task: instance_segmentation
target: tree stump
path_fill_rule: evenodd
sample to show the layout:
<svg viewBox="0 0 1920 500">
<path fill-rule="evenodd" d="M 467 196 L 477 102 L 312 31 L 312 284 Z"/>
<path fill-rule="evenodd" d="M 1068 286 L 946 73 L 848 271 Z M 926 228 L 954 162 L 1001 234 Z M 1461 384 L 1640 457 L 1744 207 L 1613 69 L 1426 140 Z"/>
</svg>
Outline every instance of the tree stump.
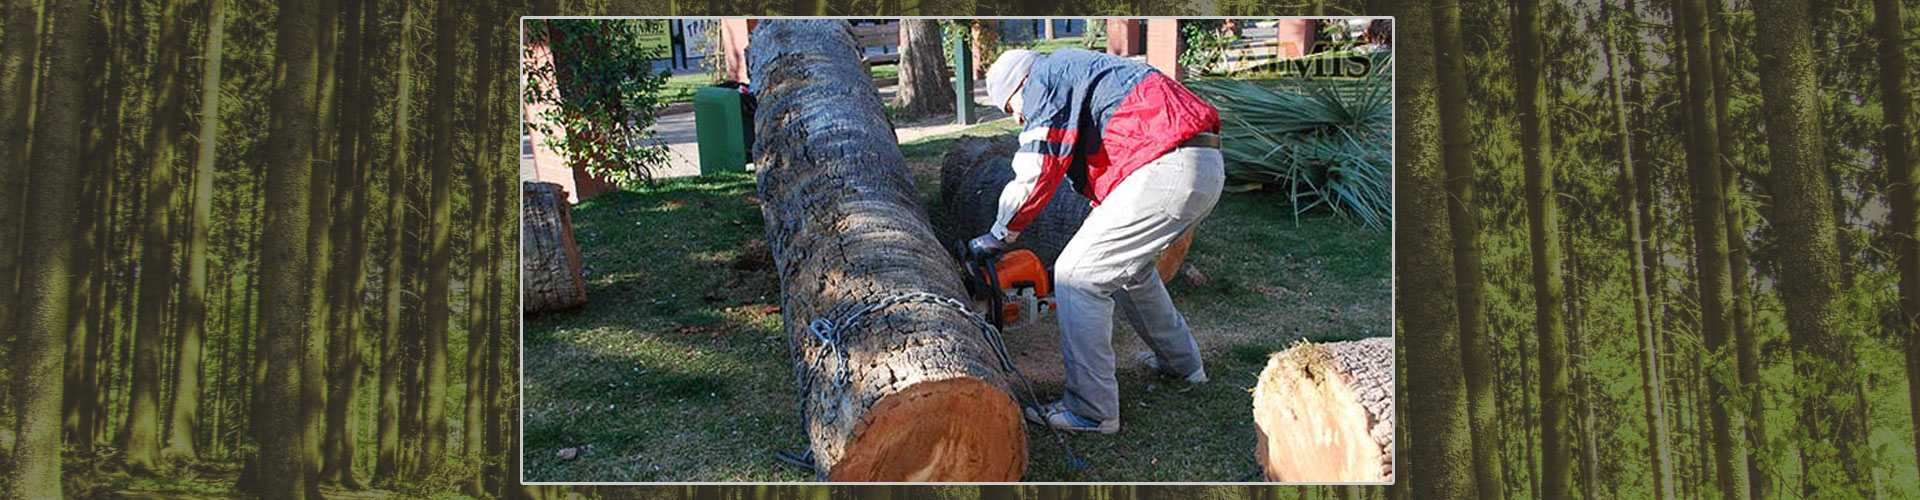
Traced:
<svg viewBox="0 0 1920 500">
<path fill-rule="evenodd" d="M 1013 136 L 961 137 L 943 154 L 941 168 L 942 209 L 945 213 L 947 238 L 951 240 L 970 238 L 988 232 L 997 217 L 999 196 L 1014 176 L 1010 164 L 1019 144 Z M 1056 189 L 1047 206 L 1016 239 L 1011 248 L 1031 250 L 1049 270 L 1092 210 L 1088 199 L 1072 189 L 1068 182 L 1062 182 Z M 1170 281 L 1185 258 L 1193 236 L 1191 229 L 1163 252 L 1156 266 L 1163 281 Z"/>
<path fill-rule="evenodd" d="M 587 301 L 581 257 L 575 242 L 571 225 L 570 208 L 565 190 L 558 184 L 542 182 L 524 182 L 521 249 L 524 313 L 535 313 L 555 311 L 581 306 Z"/>
<path fill-rule="evenodd" d="M 746 57 L 759 100 L 756 154 L 768 245 L 782 283 L 782 313 L 800 391 L 800 410 L 818 478 L 835 481 L 1014 481 L 1022 475 L 1027 460 L 1024 426 L 994 350 L 986 341 L 977 316 L 963 309 L 966 296 L 955 264 L 941 246 L 917 198 L 917 192 L 875 89 L 860 67 L 860 56 L 847 22 L 823 20 L 767 20 L 756 27 Z M 825 320 L 835 327 L 816 332 L 816 320 Z"/>
<path fill-rule="evenodd" d="M 1393 475 L 1393 338 L 1379 337 L 1355 341 L 1319 344 L 1303 343 L 1271 357 L 1254 390 L 1253 410 L 1257 436 L 1256 457 L 1270 482 L 1387 482 Z"/>
</svg>

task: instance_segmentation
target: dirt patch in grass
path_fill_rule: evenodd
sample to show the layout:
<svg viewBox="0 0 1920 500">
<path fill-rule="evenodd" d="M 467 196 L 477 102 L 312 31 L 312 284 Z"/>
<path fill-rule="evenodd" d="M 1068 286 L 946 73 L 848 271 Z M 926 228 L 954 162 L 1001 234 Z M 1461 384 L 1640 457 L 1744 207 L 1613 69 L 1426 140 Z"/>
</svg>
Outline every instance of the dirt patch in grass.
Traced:
<svg viewBox="0 0 1920 500">
<path fill-rule="evenodd" d="M 751 175 L 731 175 L 669 181 L 644 190 L 609 194 L 575 207 L 575 231 L 589 270 L 589 304 L 578 311 L 528 318 L 525 333 L 526 478 L 537 481 L 806 481 L 812 476 L 774 460 L 775 451 L 804 449 L 791 362 L 781 321 L 778 279 L 765 249 L 763 222 Z M 1332 341 L 1389 335 L 1391 300 L 1390 232 L 1376 232 L 1327 214 L 1294 215 L 1282 194 L 1254 192 L 1226 195 L 1198 231 L 1187 264 L 1204 280 L 1176 279 L 1168 288 L 1195 331 L 1212 382 L 1195 387 L 1150 373 L 1133 356 L 1146 347 L 1122 320 L 1113 333 L 1122 402 L 1122 431 L 1114 436 L 1071 436 L 1064 441 L 1087 467 L 1069 467 L 1066 448 L 1044 429 L 1029 428 L 1029 481 L 1235 481 L 1254 470 L 1250 390 L 1268 355 L 1299 340 Z M 1006 332 L 1007 346 L 1043 401 L 1061 396 L 1062 366 L 1058 334 L 1051 315 L 1039 325 Z M 1010 123 L 994 123 L 911 142 L 902 147 L 928 213 L 938 225 L 938 156 L 956 136 L 1010 133 Z"/>
</svg>

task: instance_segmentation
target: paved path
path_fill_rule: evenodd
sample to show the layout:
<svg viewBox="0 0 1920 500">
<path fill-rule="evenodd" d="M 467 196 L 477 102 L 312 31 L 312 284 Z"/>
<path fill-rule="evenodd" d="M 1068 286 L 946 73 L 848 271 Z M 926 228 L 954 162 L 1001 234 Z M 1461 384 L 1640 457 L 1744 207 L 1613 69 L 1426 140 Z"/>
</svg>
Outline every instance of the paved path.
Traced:
<svg viewBox="0 0 1920 500">
<path fill-rule="evenodd" d="M 657 140 L 668 148 L 669 163 L 653 173 L 658 178 L 693 176 L 699 175 L 699 153 L 694 115 L 690 111 L 659 116 L 651 129 Z M 951 115 L 941 117 L 930 117 L 907 123 L 896 124 L 896 134 L 902 143 L 930 136 L 954 132 L 970 126 L 953 123 Z M 532 146 L 523 136 L 522 151 L 522 179 L 533 179 Z M 1007 117 L 1004 113 L 997 110 L 983 110 L 976 118 L 976 124 Z M 878 89 L 879 96 L 883 102 L 891 101 L 897 89 L 897 84 Z M 984 87 L 976 87 L 972 96 L 978 104 L 987 101 Z"/>
<path fill-rule="evenodd" d="M 651 129 L 656 134 L 655 138 L 668 147 L 670 159 L 669 164 L 654 173 L 658 178 L 699 175 L 699 154 L 693 113 L 679 113 L 659 117 Z M 905 124 L 896 124 L 896 133 L 901 142 L 908 142 L 919 138 L 956 131 L 967 127 L 952 123 L 952 116 L 942 117 L 932 117 Z M 891 102 L 897 89 L 897 85 L 891 85 L 879 89 L 879 97 L 884 102 Z M 1006 117 L 1004 113 L 989 111 L 976 116 L 977 123 Z M 973 97 L 976 102 L 986 102 L 984 87 L 976 87 Z"/>
</svg>

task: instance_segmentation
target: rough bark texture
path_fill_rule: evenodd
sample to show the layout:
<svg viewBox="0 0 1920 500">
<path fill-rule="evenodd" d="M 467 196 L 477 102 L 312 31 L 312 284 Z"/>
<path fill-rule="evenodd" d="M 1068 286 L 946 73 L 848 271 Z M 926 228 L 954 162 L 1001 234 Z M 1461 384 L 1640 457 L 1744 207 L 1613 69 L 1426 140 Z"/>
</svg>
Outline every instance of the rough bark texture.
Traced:
<svg viewBox="0 0 1920 500">
<path fill-rule="evenodd" d="M 10 0 L 4 3 L 4 34 L 0 44 L 14 49 L 0 52 L 0 201 L 0 235 L 0 304 L 13 304 L 17 276 L 23 272 L 18 269 L 18 261 L 30 172 L 26 162 L 31 129 L 28 119 L 32 112 L 34 69 L 41 43 L 38 2 L 23 0 Z M 11 325 L 15 307 L 0 308 L 0 325 Z"/>
<path fill-rule="evenodd" d="M 1816 70 L 1807 3 L 1803 0 L 1764 0 L 1754 2 L 1756 39 L 1769 152 L 1773 173 L 1774 215 L 1782 261 L 1798 263 L 1783 270 L 1781 289 L 1790 341 L 1796 352 L 1795 367 L 1802 383 L 1814 387 L 1801 403 L 1799 422 L 1811 441 L 1823 444 L 1802 448 L 1806 493 L 1820 493 L 1820 498 L 1865 497 L 1872 482 L 1855 454 L 1866 444 L 1867 427 L 1847 410 L 1863 404 L 1851 374 L 1857 365 L 1850 334 L 1839 331 L 1840 259 L 1834 221 L 1830 169 L 1825 153 L 1830 144 L 1822 131 Z"/>
<path fill-rule="evenodd" d="M 131 469 L 142 472 L 155 470 L 158 466 L 160 445 L 160 421 L 161 345 L 165 336 L 163 316 L 175 271 L 173 254 L 172 203 L 174 192 L 173 170 L 177 151 L 175 140 L 182 99 L 178 76 L 184 48 L 183 1 L 162 2 L 160 38 L 155 69 L 148 85 L 153 99 L 152 123 L 148 129 L 145 145 L 148 193 L 142 222 L 138 314 L 133 363 L 132 388 L 127 425 L 129 431 L 125 451 L 125 460 Z"/>
<path fill-rule="evenodd" d="M 952 111 L 954 105 L 953 92 L 949 84 L 943 50 L 943 40 L 939 19 L 905 19 L 900 21 L 899 42 L 900 51 L 898 87 L 895 105 L 909 115 L 924 116 Z"/>
<path fill-rule="evenodd" d="M 42 377 L 13 377 L 14 400 L 18 408 L 13 429 L 16 435 L 11 458 L 4 469 L 5 499 L 61 499 L 61 443 L 64 343 L 62 326 L 69 314 L 69 274 L 74 255 L 77 225 L 70 223 L 79 213 L 80 195 L 75 186 L 79 176 L 83 86 L 86 6 L 79 2 L 53 4 L 56 37 L 47 56 L 47 85 L 42 87 L 31 162 L 42 178 L 26 192 L 24 244 L 35 251 L 21 254 L 21 290 L 18 299 L 19 313 L 10 327 L 20 333 L 9 349 L 15 357 L 10 373 L 49 375 Z"/>
<path fill-rule="evenodd" d="M 187 266 L 187 287 L 181 306 L 174 376 L 175 397 L 170 403 L 168 432 L 162 456 L 171 459 L 194 459 L 198 457 L 196 441 L 200 428 L 200 391 L 202 372 L 203 341 L 206 337 L 207 248 L 218 135 L 224 10 L 225 1 L 211 1 L 208 10 L 207 25 L 208 33 L 202 55 L 202 75 L 199 144 L 196 154 L 192 209 L 188 225 Z"/>
<path fill-rule="evenodd" d="M 528 313 L 555 311 L 584 305 L 586 297 L 581 258 L 573 236 L 570 211 L 565 190 L 559 184 L 528 182 L 523 184 L 521 248 L 524 311 Z"/>
<path fill-rule="evenodd" d="M 1479 487 L 1501 487 L 1497 485 L 1478 485 L 1468 465 L 1473 461 L 1464 375 L 1461 360 L 1451 245 L 1439 239 L 1449 232 L 1442 166 L 1438 157 L 1437 85 L 1434 75 L 1431 23 L 1411 22 L 1400 26 L 1396 68 L 1396 93 L 1401 98 L 1394 130 L 1400 147 L 1395 187 L 1396 206 L 1405 208 L 1396 224 L 1403 234 L 1420 235 L 1394 262 L 1401 289 L 1395 315 L 1401 319 L 1400 333 L 1409 345 L 1421 346 L 1406 352 L 1407 372 L 1421 374 L 1407 381 L 1407 413 L 1422 416 L 1408 421 L 1409 449 L 1419 449 L 1424 459 L 1411 461 L 1407 472 L 1413 479 L 1395 478 L 1410 485 L 1412 498 L 1474 498 Z M 1429 19 L 1428 2 L 1406 2 L 1392 13 L 1403 19 Z"/>
<path fill-rule="evenodd" d="M 998 209 L 998 200 L 1006 184 L 1012 180 L 1013 174 L 1009 166 L 1018 144 L 1013 136 L 962 137 L 942 156 L 941 179 L 944 242 L 959 241 L 986 233 L 995 221 Z M 1052 268 L 1060 253 L 1078 231 L 1091 209 L 1086 197 L 1076 192 L 1066 183 L 1062 183 L 1056 190 L 1047 207 L 1020 235 L 1011 247 L 1032 250 L 1048 269 Z M 1190 230 L 1162 252 L 1157 268 L 1163 281 L 1171 281 L 1182 263 L 1194 234 Z"/>
<path fill-rule="evenodd" d="M 1014 177 L 1009 165 L 1019 143 L 1011 136 L 959 138 L 943 155 L 941 166 L 941 195 L 948 241 L 981 235 L 991 228 L 997 216 L 997 204 L 1003 189 Z M 1046 208 L 1020 235 L 1012 248 L 1032 250 L 1049 269 L 1092 210 L 1086 199 L 1064 182 L 1058 186 Z"/>
<path fill-rule="evenodd" d="M 1356 341 L 1298 345 L 1271 357 L 1253 392 L 1253 410 L 1257 438 L 1256 457 L 1269 481 L 1304 482 L 1385 482 L 1392 478 L 1394 441 L 1393 394 L 1393 338 L 1378 337 Z"/>
<path fill-rule="evenodd" d="M 313 118 L 317 67 L 315 6 L 313 1 L 284 2 L 276 19 L 275 68 L 283 76 L 272 93 L 272 118 L 268 132 L 266 194 L 266 225 L 263 237 L 261 272 L 262 361 L 266 366 L 265 379 L 258 389 L 258 412 L 252 419 L 260 429 L 258 493 L 264 498 L 293 499 L 318 498 L 302 426 L 301 405 L 305 334 L 310 328 L 306 280 L 309 257 L 304 239 L 309 225 L 308 195 L 315 128 Z"/>
<path fill-rule="evenodd" d="M 1567 335 L 1562 300 L 1562 256 L 1558 238 L 1559 222 L 1551 134 L 1546 115 L 1552 107 L 1543 80 L 1546 72 L 1537 0 L 1523 0 L 1515 4 L 1513 53 L 1519 139 L 1524 173 L 1533 284 L 1535 334 L 1538 339 L 1541 457 L 1541 481 L 1544 495 L 1553 498 L 1570 498 L 1576 495 L 1573 482 L 1571 413 L 1572 405 Z"/>
<path fill-rule="evenodd" d="M 1879 43 L 1877 59 L 1881 66 L 1882 115 L 1885 122 L 1882 138 L 1882 146 L 1888 173 L 1896 247 L 1895 251 L 1900 277 L 1899 303 L 1902 311 L 1901 335 L 1905 340 L 1904 350 L 1910 394 L 1920 394 L 1915 388 L 1920 388 L 1920 239 L 1920 217 L 1915 216 L 1920 207 L 1920 168 L 1916 168 L 1912 147 L 1912 105 L 1908 74 L 1909 62 L 1903 52 L 1903 5 L 1899 0 L 1875 0 L 1875 30 Z M 1913 427 L 1920 431 L 1920 397 L 1909 396 Z M 1920 434 L 1915 434 L 1916 443 L 1920 443 Z"/>
<path fill-rule="evenodd" d="M 400 340 L 402 297 L 401 289 L 403 262 L 401 249 L 407 193 L 408 124 L 410 120 L 411 62 L 411 33 L 415 27 L 410 2 L 400 2 L 398 39 L 393 46 L 397 62 L 393 119 L 389 137 L 395 138 L 388 163 L 387 247 L 387 258 L 383 268 L 383 290 L 384 324 L 382 330 L 378 404 L 375 481 L 397 478 L 400 467 L 399 436 L 400 406 Z"/>
<path fill-rule="evenodd" d="M 918 203 L 912 178 L 896 146 L 879 97 L 859 65 L 859 56 L 847 22 L 821 20 L 771 20 L 756 27 L 748 53 L 750 73 L 759 90 L 757 161 L 769 245 L 781 277 L 783 313 L 800 389 L 800 409 L 819 477 L 832 480 L 1001 481 L 1017 480 L 1025 467 L 1025 433 L 996 357 L 968 311 L 923 300 L 880 306 L 857 324 L 844 323 L 821 342 L 808 326 L 817 319 L 841 319 L 844 313 L 916 292 L 953 300 L 966 299 L 958 275 Z"/>
<path fill-rule="evenodd" d="M 1442 161 L 1445 165 L 1449 220 L 1454 260 L 1461 343 L 1461 358 L 1467 386 L 1471 434 L 1474 444 L 1474 473 L 1479 484 L 1491 485 L 1505 484 L 1499 454 L 1502 447 L 1498 425 L 1496 377 L 1490 342 L 1485 334 L 1486 316 L 1483 298 L 1485 286 L 1479 240 L 1480 226 L 1470 121 L 1467 114 L 1468 90 L 1459 0 L 1440 0 L 1435 2 L 1433 11 L 1437 85 L 1440 95 L 1437 105 L 1442 139 Z M 1501 500 L 1505 490 L 1495 487 L 1479 489 L 1479 500 Z"/>
<path fill-rule="evenodd" d="M 1683 23 L 1687 70 L 1687 104 L 1689 124 L 1688 181 L 1692 191 L 1698 291 L 1702 335 L 1708 353 L 1714 355 L 1736 355 L 1731 344 L 1736 310 L 1731 276 L 1726 187 L 1720 163 L 1719 126 L 1713 109 L 1716 94 L 1724 91 L 1715 88 L 1709 17 L 1704 0 L 1678 2 L 1676 21 Z M 1728 410 L 1721 400 L 1731 397 L 1731 388 L 1718 377 L 1708 376 L 1705 396 L 1712 437 L 1715 485 L 1726 498 L 1747 498 L 1748 489 L 1744 440 L 1735 436 L 1744 426 L 1743 413 Z"/>
</svg>

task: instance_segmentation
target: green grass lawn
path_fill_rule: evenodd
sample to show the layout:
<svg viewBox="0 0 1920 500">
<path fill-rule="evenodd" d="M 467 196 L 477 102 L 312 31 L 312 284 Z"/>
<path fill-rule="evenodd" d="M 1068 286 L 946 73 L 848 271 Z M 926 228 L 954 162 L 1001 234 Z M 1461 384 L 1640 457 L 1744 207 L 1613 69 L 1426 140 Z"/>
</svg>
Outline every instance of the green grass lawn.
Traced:
<svg viewBox="0 0 1920 500">
<path fill-rule="evenodd" d="M 803 449 L 793 377 L 779 310 L 779 283 L 766 263 L 744 250 L 764 233 L 751 175 L 671 179 L 646 189 L 607 194 L 574 207 L 574 227 L 589 276 L 589 304 L 577 311 L 527 318 L 525 333 L 526 478 L 536 481 L 806 481 L 812 476 L 774 460 L 775 451 Z M 1044 430 L 1029 429 L 1029 481 L 1235 481 L 1255 470 L 1249 390 L 1268 355 L 1301 337 L 1329 341 L 1390 334 L 1390 236 L 1329 215 L 1309 214 L 1296 221 L 1280 195 L 1256 192 L 1226 195 L 1199 232 L 1188 259 L 1207 279 L 1201 284 L 1177 279 L 1170 289 L 1203 344 L 1212 382 L 1195 388 L 1149 376 L 1130 357 L 1141 343 L 1123 327 L 1115 332 L 1123 405 L 1123 430 L 1115 436 L 1070 436 L 1069 445 L 1090 467 L 1069 472 L 1063 448 Z M 1002 120 L 903 145 L 930 206 L 936 202 L 938 156 L 956 136 L 1006 133 L 1011 125 Z M 1017 358 L 1059 359 L 1051 325 L 1006 333 Z M 1059 397 L 1058 374 L 1049 379 L 1022 360 L 1042 398 Z"/>
</svg>

